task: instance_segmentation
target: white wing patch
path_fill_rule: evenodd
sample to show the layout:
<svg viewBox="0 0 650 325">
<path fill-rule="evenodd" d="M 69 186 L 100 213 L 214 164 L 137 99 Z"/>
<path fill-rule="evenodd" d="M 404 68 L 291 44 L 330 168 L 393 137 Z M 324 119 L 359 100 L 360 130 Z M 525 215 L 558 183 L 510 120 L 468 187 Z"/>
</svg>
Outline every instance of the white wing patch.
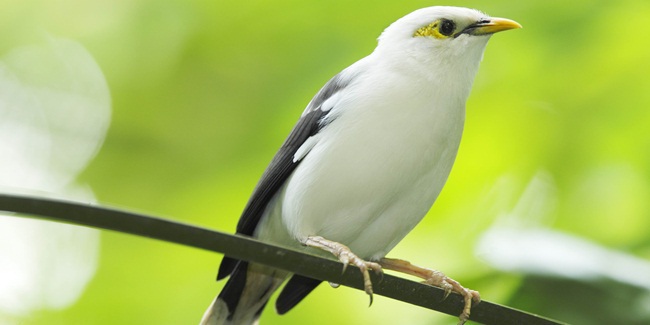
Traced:
<svg viewBox="0 0 650 325">
<path fill-rule="evenodd" d="M 329 98 L 323 102 L 320 108 L 323 112 L 327 112 L 332 109 L 341 98 L 342 96 L 343 91 L 341 91 L 334 94 Z"/>
<path fill-rule="evenodd" d="M 293 159 L 293 163 L 295 163 L 303 159 L 311 150 L 317 143 L 320 138 L 320 134 L 316 134 L 316 135 L 310 137 L 306 139 L 304 143 L 300 146 L 294 155 Z"/>
</svg>

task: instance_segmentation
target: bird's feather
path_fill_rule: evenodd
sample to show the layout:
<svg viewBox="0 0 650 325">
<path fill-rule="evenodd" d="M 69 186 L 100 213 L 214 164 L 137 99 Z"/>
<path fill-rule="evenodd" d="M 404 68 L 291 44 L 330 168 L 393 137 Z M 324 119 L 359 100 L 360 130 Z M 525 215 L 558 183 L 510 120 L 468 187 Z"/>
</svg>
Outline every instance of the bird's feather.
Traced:
<svg viewBox="0 0 650 325">
<path fill-rule="evenodd" d="M 241 260 L 236 266 L 224 288 L 206 312 L 201 322 L 201 325 L 232 325 L 255 324 L 273 292 L 278 288 L 288 275 L 288 272 L 268 267 L 263 265 L 250 263 Z"/>
<path fill-rule="evenodd" d="M 322 281 L 311 278 L 298 275 L 293 275 L 282 290 L 276 301 L 276 311 L 281 315 L 286 313 L 296 305 L 319 285 Z"/>
<path fill-rule="evenodd" d="M 237 225 L 237 234 L 252 235 L 265 209 L 269 202 L 300 162 L 293 160 L 295 154 L 308 138 L 314 135 L 326 125 L 321 123 L 328 112 L 321 109 L 322 104 L 333 95 L 344 88 L 351 82 L 351 78 L 343 78 L 341 73 L 329 80 L 326 84 L 314 97 L 297 123 L 263 174 L 245 208 Z"/>
<path fill-rule="evenodd" d="M 295 160 L 296 154 L 305 142 L 333 120 L 323 118 L 332 111 L 328 109 L 323 111 L 322 106 L 327 100 L 350 84 L 355 76 L 345 76 L 341 73 L 331 78 L 314 97 L 305 110 L 297 123 L 268 166 L 254 190 L 239 220 L 237 227 L 237 234 L 252 236 L 268 204 L 298 165 L 301 159 Z M 218 281 L 233 273 L 239 261 L 226 256 L 222 261 L 217 276 Z M 303 158 L 308 153 L 304 152 L 300 157 Z"/>
<path fill-rule="evenodd" d="M 235 310 L 246 283 L 246 278 L 248 263 L 244 261 L 240 261 L 236 266 L 232 273 L 231 277 L 224 287 L 217 298 L 225 302 L 229 310 Z"/>
</svg>

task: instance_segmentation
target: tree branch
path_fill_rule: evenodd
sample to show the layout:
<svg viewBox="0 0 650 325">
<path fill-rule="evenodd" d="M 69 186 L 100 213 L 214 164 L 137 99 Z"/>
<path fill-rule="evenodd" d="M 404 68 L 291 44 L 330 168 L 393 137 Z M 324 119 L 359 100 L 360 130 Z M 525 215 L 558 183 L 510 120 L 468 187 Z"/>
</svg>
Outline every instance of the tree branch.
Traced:
<svg viewBox="0 0 650 325">
<path fill-rule="evenodd" d="M 342 266 L 339 262 L 268 244 L 246 237 L 229 234 L 159 218 L 87 204 L 67 201 L 0 194 L 0 211 L 19 213 L 27 216 L 137 235 L 221 253 L 234 258 L 259 263 L 317 279 L 336 283 L 363 290 L 363 280 L 359 271 L 354 267 L 350 267 L 342 274 Z M 404 302 L 456 316 L 461 313 L 463 303 L 460 295 L 451 294 L 446 300 L 442 289 L 385 274 L 381 280 L 372 273 L 375 293 Z M 528 324 L 533 325 L 564 324 L 556 321 L 486 301 L 472 307 L 471 320 L 482 324 Z"/>
</svg>

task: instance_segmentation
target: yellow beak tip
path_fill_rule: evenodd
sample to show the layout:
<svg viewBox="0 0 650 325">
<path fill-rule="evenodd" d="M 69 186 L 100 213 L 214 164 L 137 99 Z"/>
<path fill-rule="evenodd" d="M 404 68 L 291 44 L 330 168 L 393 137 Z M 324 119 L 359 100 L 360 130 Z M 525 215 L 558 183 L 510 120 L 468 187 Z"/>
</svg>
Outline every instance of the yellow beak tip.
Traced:
<svg viewBox="0 0 650 325">
<path fill-rule="evenodd" d="M 491 18 L 489 23 L 484 27 L 486 32 L 493 33 L 513 29 L 519 29 L 524 27 L 516 21 L 504 18 Z"/>
</svg>

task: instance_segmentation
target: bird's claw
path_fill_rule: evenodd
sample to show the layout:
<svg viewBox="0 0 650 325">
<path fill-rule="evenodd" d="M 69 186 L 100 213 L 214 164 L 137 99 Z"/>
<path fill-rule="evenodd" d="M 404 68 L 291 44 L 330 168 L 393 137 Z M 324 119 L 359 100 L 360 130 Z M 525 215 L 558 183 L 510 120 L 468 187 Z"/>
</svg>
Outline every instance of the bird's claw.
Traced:
<svg viewBox="0 0 650 325">
<path fill-rule="evenodd" d="M 469 318 L 472 305 L 472 302 L 480 303 L 481 299 L 478 291 L 467 289 L 462 286 L 456 281 L 446 276 L 441 272 L 433 270 L 429 270 L 430 272 L 429 277 L 423 282 L 430 285 L 438 286 L 444 290 L 445 294 L 443 299 L 447 298 L 451 292 L 455 292 L 461 295 L 464 300 L 464 306 L 459 318 L 459 325 L 463 325 Z"/>
<path fill-rule="evenodd" d="M 339 261 L 343 264 L 342 270 L 341 274 L 344 274 L 346 271 L 349 264 L 349 261 L 347 259 L 345 260 L 340 259 Z"/>
<path fill-rule="evenodd" d="M 369 306 L 371 306 L 373 302 L 373 287 L 371 279 L 369 274 L 369 270 L 373 270 L 377 274 L 383 276 L 382 266 L 377 263 L 366 261 L 360 258 L 348 249 L 341 252 L 340 260 L 344 259 L 348 263 L 344 263 L 344 266 L 351 262 L 351 263 L 359 268 L 362 274 L 364 282 L 364 291 L 369 295 L 370 301 Z"/>
<path fill-rule="evenodd" d="M 383 276 L 382 266 L 378 263 L 366 261 L 362 259 L 355 254 L 345 245 L 325 239 L 319 236 L 309 236 L 303 243 L 304 245 L 321 249 L 331 252 L 343 265 L 343 274 L 346 270 L 348 265 L 352 264 L 358 267 L 362 274 L 364 281 L 364 291 L 370 296 L 370 306 L 373 302 L 373 292 L 372 283 L 368 269 L 372 270 L 381 277 Z"/>
</svg>

